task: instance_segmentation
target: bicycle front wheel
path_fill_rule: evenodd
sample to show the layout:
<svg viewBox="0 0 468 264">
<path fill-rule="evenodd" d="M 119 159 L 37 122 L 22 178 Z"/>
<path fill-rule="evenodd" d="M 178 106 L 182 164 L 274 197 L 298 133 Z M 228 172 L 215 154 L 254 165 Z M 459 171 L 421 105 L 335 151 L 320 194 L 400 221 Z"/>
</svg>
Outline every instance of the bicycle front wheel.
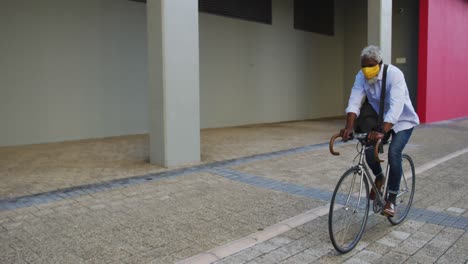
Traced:
<svg viewBox="0 0 468 264">
<path fill-rule="evenodd" d="M 364 231 L 367 220 L 369 209 L 369 201 L 368 197 L 369 191 L 368 183 L 358 167 L 353 167 L 346 171 L 340 179 L 334 191 L 331 201 L 329 215 L 329 233 L 331 241 L 335 249 L 341 253 L 346 253 L 353 249 L 359 241 Z"/>
<path fill-rule="evenodd" d="M 389 222 L 394 225 L 397 225 L 404 221 L 410 209 L 414 195 L 415 187 L 415 169 L 414 164 L 410 156 L 403 154 L 402 159 L 402 164 L 403 174 L 401 179 L 400 184 L 399 192 L 397 196 L 395 210 L 395 215 L 392 217 L 388 217 Z"/>
</svg>

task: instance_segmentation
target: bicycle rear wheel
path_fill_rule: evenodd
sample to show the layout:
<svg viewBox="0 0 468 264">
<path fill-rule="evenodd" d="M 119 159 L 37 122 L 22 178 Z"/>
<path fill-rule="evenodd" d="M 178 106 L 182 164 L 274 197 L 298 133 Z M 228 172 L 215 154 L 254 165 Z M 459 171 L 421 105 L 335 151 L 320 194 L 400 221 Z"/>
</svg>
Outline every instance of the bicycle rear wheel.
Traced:
<svg viewBox="0 0 468 264">
<path fill-rule="evenodd" d="M 369 209 L 369 201 L 368 197 L 369 191 L 368 182 L 360 172 L 359 167 L 353 167 L 346 171 L 340 179 L 336 186 L 335 190 L 332 197 L 329 212 L 329 233 L 331 241 L 335 249 L 341 253 L 346 253 L 353 249 L 359 241 L 364 231 L 367 220 Z"/>
<path fill-rule="evenodd" d="M 402 164 L 403 174 L 401 179 L 399 193 L 397 196 L 395 210 L 395 215 L 392 217 L 388 217 L 389 222 L 393 225 L 397 225 L 404 221 L 410 209 L 414 195 L 415 187 L 415 169 L 414 164 L 410 156 L 403 154 L 402 159 Z"/>
</svg>

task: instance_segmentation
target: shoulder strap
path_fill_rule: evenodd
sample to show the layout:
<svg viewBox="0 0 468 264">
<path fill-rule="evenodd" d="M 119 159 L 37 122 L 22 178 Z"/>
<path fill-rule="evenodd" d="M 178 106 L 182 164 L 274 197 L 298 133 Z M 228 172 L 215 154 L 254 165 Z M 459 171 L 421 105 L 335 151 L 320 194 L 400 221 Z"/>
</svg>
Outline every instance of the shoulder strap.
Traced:
<svg viewBox="0 0 468 264">
<path fill-rule="evenodd" d="M 385 101 L 386 87 L 386 83 L 387 71 L 388 65 L 386 64 L 384 64 L 383 74 L 382 83 L 381 96 L 380 101 L 379 114 L 378 121 L 378 125 L 380 128 L 383 124 L 384 105 Z"/>
</svg>

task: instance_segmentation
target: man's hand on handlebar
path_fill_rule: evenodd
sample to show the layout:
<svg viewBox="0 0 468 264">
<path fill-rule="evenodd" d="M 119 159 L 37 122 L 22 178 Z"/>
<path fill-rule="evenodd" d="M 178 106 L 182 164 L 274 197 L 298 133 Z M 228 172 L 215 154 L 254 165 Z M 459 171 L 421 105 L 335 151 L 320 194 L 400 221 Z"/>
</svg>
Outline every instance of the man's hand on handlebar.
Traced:
<svg viewBox="0 0 468 264">
<path fill-rule="evenodd" d="M 355 120 L 357 116 L 356 113 L 350 112 L 347 114 L 347 118 L 345 128 L 341 129 L 339 134 L 343 141 L 346 142 L 350 139 L 353 133 L 353 129 Z"/>
<path fill-rule="evenodd" d="M 353 133 L 353 129 L 347 128 L 343 128 L 345 129 L 341 129 L 339 134 L 343 141 L 346 142 L 349 140 Z"/>
<path fill-rule="evenodd" d="M 379 140 L 383 140 L 383 139 L 385 135 L 382 133 L 375 131 L 371 131 L 368 135 L 368 140 L 371 142 L 377 142 Z"/>
<path fill-rule="evenodd" d="M 369 142 L 376 142 L 380 139 L 382 141 L 385 135 L 386 134 L 375 131 L 372 131 L 368 133 L 368 137 L 367 138 Z M 354 129 L 344 128 L 342 130 L 341 128 L 339 135 L 345 143 L 346 142 L 352 137 L 354 131 L 352 130 Z"/>
</svg>

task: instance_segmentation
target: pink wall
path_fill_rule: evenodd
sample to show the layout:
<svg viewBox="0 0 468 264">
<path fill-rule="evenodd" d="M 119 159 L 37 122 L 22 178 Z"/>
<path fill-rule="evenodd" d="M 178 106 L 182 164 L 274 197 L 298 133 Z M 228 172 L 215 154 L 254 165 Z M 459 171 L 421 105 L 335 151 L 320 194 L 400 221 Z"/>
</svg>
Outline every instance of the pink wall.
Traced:
<svg viewBox="0 0 468 264">
<path fill-rule="evenodd" d="M 432 122 L 468 116 L 468 0 L 420 0 L 420 36 L 418 91 L 418 113 L 422 122 Z"/>
</svg>

